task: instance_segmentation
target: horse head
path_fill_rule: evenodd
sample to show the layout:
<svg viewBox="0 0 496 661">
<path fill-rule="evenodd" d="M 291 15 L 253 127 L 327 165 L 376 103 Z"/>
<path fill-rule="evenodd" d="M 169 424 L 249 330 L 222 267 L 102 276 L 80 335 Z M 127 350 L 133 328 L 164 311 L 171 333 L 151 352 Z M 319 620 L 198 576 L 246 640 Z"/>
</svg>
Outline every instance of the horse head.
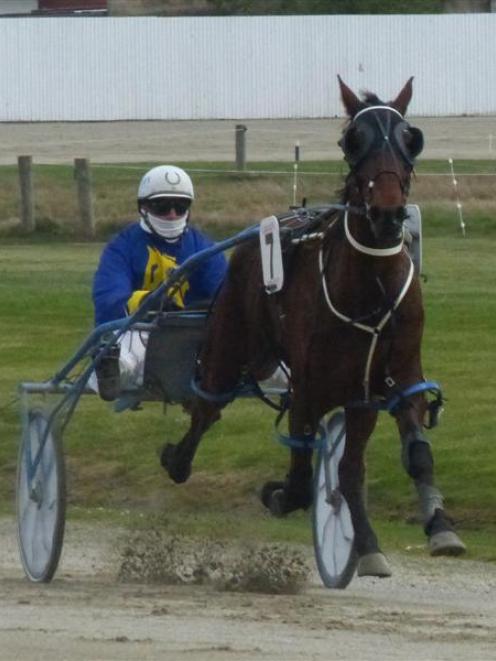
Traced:
<svg viewBox="0 0 496 661">
<path fill-rule="evenodd" d="M 345 201 L 356 207 L 362 207 L 369 222 L 367 230 L 357 229 L 377 246 L 390 246 L 402 239 L 405 210 L 415 159 L 423 149 L 423 136 L 421 130 L 412 126 L 403 118 L 412 96 L 412 77 L 407 82 L 394 101 L 385 103 L 372 93 L 366 93 L 361 101 L 338 75 L 342 100 L 349 119 L 339 143 L 350 168 L 344 191 Z"/>
</svg>

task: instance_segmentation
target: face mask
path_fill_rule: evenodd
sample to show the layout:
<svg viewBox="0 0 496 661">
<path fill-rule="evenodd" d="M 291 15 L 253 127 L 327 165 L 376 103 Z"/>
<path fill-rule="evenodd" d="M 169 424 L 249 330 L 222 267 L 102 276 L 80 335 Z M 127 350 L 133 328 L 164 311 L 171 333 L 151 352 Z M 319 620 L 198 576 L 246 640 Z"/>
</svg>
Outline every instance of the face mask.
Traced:
<svg viewBox="0 0 496 661">
<path fill-rule="evenodd" d="M 151 230 L 163 238 L 170 241 L 177 239 L 182 235 L 187 223 L 188 213 L 174 220 L 166 220 L 153 215 L 149 213 L 143 213 L 142 216 L 141 227 L 147 231 L 151 231 Z"/>
</svg>

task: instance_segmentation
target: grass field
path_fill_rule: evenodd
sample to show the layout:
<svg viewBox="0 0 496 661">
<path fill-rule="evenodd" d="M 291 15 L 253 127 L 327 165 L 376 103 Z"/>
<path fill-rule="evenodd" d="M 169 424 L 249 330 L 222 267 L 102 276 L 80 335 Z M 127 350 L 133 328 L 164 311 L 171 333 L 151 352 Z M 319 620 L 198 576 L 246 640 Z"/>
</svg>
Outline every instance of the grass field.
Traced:
<svg viewBox="0 0 496 661">
<path fill-rule="evenodd" d="M 294 173 L 292 163 L 250 163 L 249 173 L 232 172 L 232 163 L 181 163 L 193 176 L 197 198 L 193 211 L 195 222 L 217 236 L 226 236 L 274 211 L 284 211 L 293 200 Z M 39 230 L 36 236 L 75 240 L 83 235 L 79 226 L 76 189 L 72 167 L 64 165 L 34 165 L 33 180 L 36 222 Z M 120 226 L 136 218 L 136 195 L 139 178 L 155 163 L 92 166 L 92 176 L 97 237 L 104 238 Z M 448 163 L 444 161 L 420 161 L 417 170 L 417 177 L 413 179 L 410 200 L 421 205 L 430 220 L 424 227 L 428 235 L 443 229 L 446 234 L 456 236 L 458 232 L 457 200 Z M 460 161 L 455 164 L 459 195 L 470 231 L 474 236 L 493 230 L 496 216 L 496 202 L 493 193 L 496 176 L 496 160 Z M 343 161 L 313 161 L 300 164 L 297 180 L 296 202 L 306 198 L 309 206 L 338 200 L 336 192 L 341 186 L 348 165 Z M 19 240 L 19 212 L 17 169 L 12 166 L 0 166 L 0 238 Z"/>
<path fill-rule="evenodd" d="M 187 421 L 179 407 L 169 407 L 165 416 L 160 405 L 147 403 L 141 411 L 118 414 L 94 396 L 83 398 L 65 435 L 71 515 L 114 518 L 137 525 L 154 521 L 174 529 L 204 531 L 210 534 L 311 541 L 307 514 L 298 514 L 277 522 L 263 513 L 256 493 L 265 480 L 283 477 L 287 468 L 287 451 L 273 441 L 274 413 L 257 401 L 237 401 L 225 411 L 223 419 L 206 436 L 198 454 L 191 480 L 184 486 L 171 485 L 159 465 L 156 453 L 165 440 L 178 441 Z M 446 503 L 471 546 L 471 557 L 496 560 L 496 526 L 494 521 L 496 450 L 492 432 L 494 417 L 494 333 L 496 314 L 494 255 L 496 244 L 496 224 L 488 209 L 493 205 L 474 198 L 472 212 L 467 217 L 467 237 L 460 236 L 455 213 L 446 205 L 429 204 L 433 191 L 424 208 L 424 290 L 427 318 L 424 348 L 424 375 L 441 383 L 448 401 L 440 427 L 431 432 L 439 484 L 446 497 Z M 19 426 L 16 387 L 21 380 L 44 380 L 66 361 L 92 328 L 91 280 L 102 244 L 48 241 L 39 235 L 34 240 L 10 238 L 0 248 L 0 510 L 12 511 Z M 424 542 L 420 527 L 404 523 L 417 512 L 413 490 L 400 464 L 399 443 L 392 420 L 384 414 L 368 450 L 369 507 L 385 549 L 410 548 L 415 552 Z M 122 190 L 133 199 L 136 171 L 129 177 L 126 170 L 109 168 L 100 184 L 107 192 L 109 209 L 116 207 Z M 265 214 L 278 208 L 265 200 Z M 218 201 L 219 215 L 227 213 Z M 255 180 L 249 185 L 260 192 Z M 118 180 L 113 191 L 109 181 Z"/>
</svg>

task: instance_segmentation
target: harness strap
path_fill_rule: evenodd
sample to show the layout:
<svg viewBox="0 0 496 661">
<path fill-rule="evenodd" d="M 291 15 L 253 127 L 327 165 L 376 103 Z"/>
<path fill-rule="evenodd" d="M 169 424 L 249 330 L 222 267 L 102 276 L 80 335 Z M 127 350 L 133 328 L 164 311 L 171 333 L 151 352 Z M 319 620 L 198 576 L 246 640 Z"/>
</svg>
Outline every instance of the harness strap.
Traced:
<svg viewBox="0 0 496 661">
<path fill-rule="evenodd" d="M 441 388 L 436 382 L 430 381 L 423 381 L 412 385 L 402 390 L 396 390 L 389 399 L 356 400 L 346 404 L 346 408 L 367 408 L 378 411 L 388 411 L 393 417 L 401 403 L 407 400 L 411 396 L 421 392 L 429 392 L 436 397 L 428 403 L 429 422 L 422 425 L 428 430 L 438 425 L 439 417 L 443 407 L 444 399 Z"/>
<path fill-rule="evenodd" d="M 225 404 L 229 403 L 235 399 L 238 393 L 239 389 L 238 387 L 229 392 L 222 393 L 216 394 L 210 393 L 202 389 L 199 385 L 194 376 L 193 376 L 190 383 L 190 387 L 195 394 L 202 399 L 211 403 Z"/>
<path fill-rule="evenodd" d="M 346 207 L 344 217 L 344 226 L 346 238 L 353 247 L 358 251 L 371 256 L 378 257 L 386 257 L 398 254 L 402 251 L 404 240 L 404 231 L 403 233 L 400 242 L 395 246 L 388 248 L 372 248 L 358 242 L 351 234 L 348 223 L 348 209 Z"/>
<path fill-rule="evenodd" d="M 426 382 L 424 381 L 413 385 L 406 389 L 394 395 L 387 403 L 386 409 L 391 415 L 395 415 L 397 408 L 409 397 L 420 392 L 429 392 L 436 397 L 427 404 L 428 418 L 428 422 L 424 421 L 423 426 L 427 429 L 431 429 L 437 426 L 439 422 L 439 417 L 443 410 L 444 399 L 442 391 L 439 385 L 435 382 L 430 381 Z"/>
<path fill-rule="evenodd" d="M 370 111 L 381 110 L 385 110 L 393 113 L 397 115 L 403 120 L 403 115 L 399 111 L 394 108 L 390 106 L 380 105 L 375 105 L 373 106 L 368 106 L 360 111 L 353 117 L 352 122 L 354 122 L 357 118 L 365 113 Z"/>
<path fill-rule="evenodd" d="M 284 434 L 279 431 L 279 426 L 285 414 L 289 408 L 289 396 L 285 402 L 286 406 L 280 412 L 276 419 L 274 426 L 274 434 L 275 440 L 292 449 L 307 450 L 321 449 L 324 446 L 326 438 L 325 431 L 320 424 L 317 431 L 319 438 L 315 439 L 315 434 L 293 437 L 287 434 Z"/>
<path fill-rule="evenodd" d="M 277 404 L 270 399 L 263 391 L 255 379 L 241 381 L 232 391 L 216 394 L 208 392 L 201 388 L 194 375 L 190 383 L 192 391 L 200 398 L 211 403 L 222 404 L 228 404 L 239 396 L 248 396 L 253 395 L 257 397 L 267 405 L 282 414 L 289 408 L 289 393 L 281 394 L 281 403 Z"/>
<path fill-rule="evenodd" d="M 436 382 L 430 381 L 424 381 L 415 384 L 393 395 L 386 403 L 385 408 L 389 413 L 393 414 L 395 409 L 402 401 L 415 394 L 422 392 L 429 391 L 435 393 L 442 399 L 442 392 L 440 386 Z"/>
<path fill-rule="evenodd" d="M 319 252 L 319 267 L 325 299 L 331 312 L 344 322 L 372 335 L 364 373 L 363 384 L 365 397 L 365 401 L 369 401 L 370 397 L 369 385 L 372 362 L 379 336 L 383 329 L 390 319 L 394 311 L 397 309 L 404 298 L 411 284 L 414 274 L 414 266 L 411 258 L 407 255 L 410 263 L 409 268 L 409 272 L 401 290 L 392 306 L 386 312 L 377 325 L 373 326 L 356 321 L 346 315 L 342 314 L 334 305 L 331 300 L 326 280 L 323 259 L 323 247 L 321 246 Z"/>
<path fill-rule="evenodd" d="M 292 449 L 309 450 L 319 450 L 324 446 L 325 438 L 323 435 L 317 439 L 313 436 L 307 438 L 303 437 L 293 437 L 277 432 L 276 435 L 276 439 L 283 445 Z"/>
</svg>

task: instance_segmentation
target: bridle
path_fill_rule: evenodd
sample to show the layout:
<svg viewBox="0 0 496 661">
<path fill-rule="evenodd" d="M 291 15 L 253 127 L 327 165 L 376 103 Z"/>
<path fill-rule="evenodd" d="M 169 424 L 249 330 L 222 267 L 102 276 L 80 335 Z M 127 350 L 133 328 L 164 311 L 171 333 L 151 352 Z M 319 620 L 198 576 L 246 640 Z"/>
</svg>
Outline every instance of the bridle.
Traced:
<svg viewBox="0 0 496 661">
<path fill-rule="evenodd" d="M 420 130 L 410 125 L 399 111 L 389 106 L 383 105 L 373 105 L 364 108 L 355 114 L 343 135 L 339 143 L 345 154 L 346 159 L 350 166 L 350 172 L 347 179 L 347 184 L 353 181 L 358 191 L 366 190 L 364 197 L 365 215 L 369 222 L 373 222 L 371 215 L 371 195 L 379 177 L 388 174 L 395 176 L 398 180 L 401 192 L 406 198 L 409 194 L 411 174 L 413 170 L 415 158 L 423 147 L 423 136 Z M 382 169 L 375 176 L 364 181 L 358 171 L 361 164 L 372 150 L 381 156 L 386 153 L 390 154 L 395 165 L 394 169 Z M 406 165 L 406 174 L 402 176 L 401 171 Z M 406 143 L 405 138 L 408 134 L 410 144 Z M 368 117 L 363 117 L 368 113 L 373 113 Z M 357 134 L 360 140 L 356 140 Z"/>
<path fill-rule="evenodd" d="M 403 194 L 408 195 L 410 174 L 413 168 L 415 152 L 409 153 L 405 145 L 401 144 L 400 131 L 404 127 L 413 130 L 396 109 L 386 106 L 370 106 L 363 109 L 356 114 L 340 142 L 351 168 L 350 176 L 356 176 L 356 169 L 372 149 L 382 151 L 389 150 L 398 166 L 395 172 L 381 171 L 372 179 L 368 181 L 367 190 L 371 191 L 378 177 L 387 172 L 396 175 L 399 179 Z M 378 322 L 372 325 L 365 323 L 367 318 L 354 319 L 340 312 L 332 301 L 326 277 L 323 242 L 321 242 L 319 253 L 319 268 L 325 300 L 331 313 L 343 322 L 370 335 L 371 339 L 367 356 L 362 383 L 364 392 L 364 403 L 370 403 L 370 377 L 373 360 L 380 334 L 406 296 L 414 277 L 414 265 L 403 244 L 404 238 L 403 233 L 398 244 L 385 248 L 369 247 L 358 241 L 351 233 L 348 222 L 350 207 L 348 203 L 344 209 L 343 216 L 344 232 L 346 239 L 353 249 L 363 254 L 377 258 L 387 258 L 404 253 L 409 262 L 408 274 L 399 292 L 394 300 L 383 313 Z M 376 111 L 372 116 L 379 128 L 378 134 L 368 125 L 369 132 L 364 131 L 365 147 L 355 154 L 347 152 L 346 137 L 358 118 L 370 111 L 388 110 L 385 123 Z M 353 208 L 354 212 L 365 216 L 371 223 L 370 210 L 370 200 L 365 200 L 363 210 Z M 399 173 L 400 157 L 406 162 L 408 179 L 405 185 Z M 391 120 L 396 114 L 401 120 L 394 125 Z M 422 135 L 420 130 L 416 137 L 420 146 Z"/>
</svg>

